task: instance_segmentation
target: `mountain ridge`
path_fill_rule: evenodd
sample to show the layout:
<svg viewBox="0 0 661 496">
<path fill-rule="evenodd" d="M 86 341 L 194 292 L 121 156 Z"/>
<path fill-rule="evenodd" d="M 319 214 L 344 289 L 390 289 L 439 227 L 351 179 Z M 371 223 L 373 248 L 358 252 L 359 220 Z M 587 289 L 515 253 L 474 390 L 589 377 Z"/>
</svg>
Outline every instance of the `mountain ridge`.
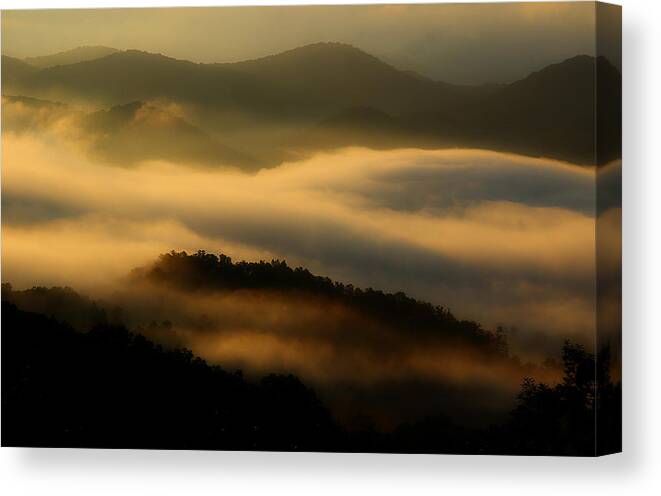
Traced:
<svg viewBox="0 0 661 496">
<path fill-rule="evenodd" d="M 93 59 L 101 58 L 116 52 L 120 50 L 114 48 L 98 45 L 93 46 L 83 45 L 67 50 L 40 56 L 26 57 L 21 60 L 37 68 L 45 68 L 58 65 L 67 65 Z"/>
<path fill-rule="evenodd" d="M 403 134 L 387 138 L 383 146 L 411 143 L 424 147 L 477 146 L 592 165 L 595 161 L 595 71 L 600 70 L 600 112 L 606 116 L 616 114 L 621 106 L 621 74 L 606 59 L 579 55 L 548 66 L 508 85 L 459 86 L 426 79 L 398 69 L 351 45 L 325 42 L 312 44 L 264 57 L 241 62 L 204 64 L 137 50 L 119 51 L 98 59 L 34 70 L 3 57 L 3 64 L 13 64 L 18 74 L 6 80 L 2 91 L 45 99 L 115 106 L 133 101 L 167 100 L 192 106 L 196 125 L 213 133 L 232 134 L 242 148 L 255 148 L 272 166 L 288 155 L 282 151 L 285 147 L 308 148 L 317 144 L 304 142 L 305 130 L 343 115 L 354 108 L 370 108 L 393 117 Z M 613 160 L 622 154 L 616 129 L 609 128 L 607 119 L 601 119 L 599 160 Z M 369 120 L 364 126 L 361 121 L 343 138 L 331 140 L 333 146 L 361 145 L 372 146 L 378 127 L 371 129 Z M 280 128 L 292 128 L 290 136 L 282 139 Z"/>
</svg>

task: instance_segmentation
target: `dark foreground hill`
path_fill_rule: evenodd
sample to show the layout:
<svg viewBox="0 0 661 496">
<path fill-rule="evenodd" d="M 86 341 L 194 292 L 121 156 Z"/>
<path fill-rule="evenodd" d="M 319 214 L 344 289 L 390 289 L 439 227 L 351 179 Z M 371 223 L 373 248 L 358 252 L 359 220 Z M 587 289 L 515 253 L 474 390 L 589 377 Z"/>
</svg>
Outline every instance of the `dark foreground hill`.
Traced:
<svg viewBox="0 0 661 496">
<path fill-rule="evenodd" d="M 314 393 L 293 376 L 267 376 L 259 384 L 249 384 L 241 376 L 207 364 L 186 350 L 167 351 L 122 327 L 98 326 L 85 333 L 77 332 L 69 326 L 42 315 L 20 311 L 13 304 L 2 303 L 2 446 L 27 446 L 123 448 L 280 450 L 333 450 L 341 447 L 337 427 Z"/>
<path fill-rule="evenodd" d="M 455 424 L 441 414 L 402 425 L 388 434 L 368 429 L 348 431 L 337 425 L 313 392 L 294 376 L 268 375 L 257 384 L 245 381 L 240 372 L 229 372 L 198 359 L 186 350 L 166 350 L 120 326 L 98 325 L 85 334 L 44 315 L 20 311 L 13 304 L 2 302 L 2 446 L 240 450 L 314 451 L 556 455 L 592 456 L 621 450 L 620 388 L 605 381 L 599 389 L 599 445 L 594 442 L 594 359 L 580 347 L 567 344 L 564 349 L 565 381 L 553 388 L 530 379 L 524 381 L 517 405 L 508 424 L 483 430 L 469 429 Z"/>
<path fill-rule="evenodd" d="M 132 270 L 131 276 L 135 280 L 146 280 L 161 285 L 168 285 L 188 292 L 227 291 L 242 289 L 277 290 L 317 296 L 342 303 L 389 326 L 395 327 L 424 340 L 442 341 L 447 345 L 459 345 L 476 348 L 490 355 L 500 355 L 505 353 L 504 335 L 484 329 L 478 322 L 458 319 L 446 308 L 412 298 L 401 292 L 388 293 L 370 288 L 364 289 L 334 281 L 327 277 L 315 275 L 303 267 L 292 268 L 284 261 L 279 260 L 254 262 L 232 262 L 231 258 L 222 254 L 218 256 L 202 251 L 192 254 L 174 251 L 163 255 L 152 265 Z"/>
<path fill-rule="evenodd" d="M 608 349 L 601 351 L 598 361 L 580 345 L 566 343 L 562 351 L 564 378 L 556 385 L 547 385 L 526 377 L 509 420 L 485 429 L 469 428 L 455 424 L 442 411 L 384 432 L 369 426 L 348 429 L 338 424 L 313 391 L 293 375 L 267 375 L 259 381 L 247 381 L 239 371 L 231 372 L 217 365 L 210 365 L 184 349 L 163 348 L 121 325 L 121 312 L 108 312 L 70 290 L 39 289 L 17 292 L 4 285 L 2 308 L 2 446 L 25 446 L 190 449 L 408 452 L 413 453 L 484 453 L 587 456 L 619 451 L 621 446 L 620 386 L 612 383 L 608 375 Z M 207 281 L 215 281 L 224 272 L 230 276 L 218 285 L 223 288 L 264 286 L 330 293 L 341 298 L 357 298 L 351 289 L 301 272 L 297 273 L 276 264 L 236 264 L 234 271 L 222 271 L 217 258 L 215 272 Z M 401 295 L 392 299 L 375 291 L 376 309 L 395 315 L 429 314 L 430 309 Z M 209 287 L 202 272 L 186 270 L 182 277 L 169 273 L 170 280 L 188 287 Z M 73 320 L 81 331 L 75 330 L 63 318 Z M 39 313 L 20 310 L 14 305 L 36 309 Z M 209 265 L 211 259 L 200 256 L 198 260 Z M 390 305 L 402 305 L 395 311 L 388 309 Z M 599 436 L 595 440 L 595 417 Z M 47 314 L 60 315 L 57 320 Z"/>
<path fill-rule="evenodd" d="M 620 157 L 621 74 L 607 59 L 583 55 L 552 65 L 511 84 L 468 87 L 434 81 L 397 69 L 354 47 L 338 43 L 318 43 L 260 59 L 230 64 L 199 64 L 135 50 L 122 51 L 91 60 L 39 69 L 19 60 L 3 57 L 4 92 L 75 103 L 82 102 L 105 106 L 121 105 L 133 101 L 166 100 L 190 106 L 196 115 L 195 123 L 210 132 L 233 132 L 236 143 L 226 143 L 240 149 L 259 149 L 265 165 L 272 165 L 286 157 L 283 148 L 307 149 L 312 150 L 354 144 L 383 147 L 418 146 L 428 147 L 471 146 L 562 159 L 584 164 L 604 163 Z M 371 109 L 369 115 L 351 109 Z M 311 138 L 308 129 L 322 132 Z M 599 157 L 594 146 L 598 137 Z"/>
</svg>

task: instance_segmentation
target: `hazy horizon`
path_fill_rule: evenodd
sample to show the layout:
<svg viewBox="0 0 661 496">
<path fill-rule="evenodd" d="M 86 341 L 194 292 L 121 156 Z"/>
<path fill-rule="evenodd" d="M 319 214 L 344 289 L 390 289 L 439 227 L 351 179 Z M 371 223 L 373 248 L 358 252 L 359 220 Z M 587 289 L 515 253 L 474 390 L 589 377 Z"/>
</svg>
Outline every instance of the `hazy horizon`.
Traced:
<svg viewBox="0 0 661 496">
<path fill-rule="evenodd" d="M 99 45 L 120 49 L 137 49 L 198 62 L 234 62 L 267 56 L 317 42 L 337 42 L 351 44 L 403 70 L 413 70 L 433 79 L 458 84 L 504 83 L 514 81 L 546 66 L 580 54 L 595 54 L 595 42 L 589 28 L 594 22 L 594 4 L 590 2 L 571 3 L 535 3 L 485 4 L 476 9 L 469 4 L 321 6 L 228 7 L 208 8 L 203 7 L 19 11 L 4 11 L 2 18 L 2 49 L 5 54 L 21 58 L 46 55 L 79 47 Z M 613 56 L 613 64 L 620 67 L 620 58 Z M 287 24 L 286 31 L 280 28 L 283 22 Z M 77 30 L 68 29 L 73 23 Z"/>
</svg>

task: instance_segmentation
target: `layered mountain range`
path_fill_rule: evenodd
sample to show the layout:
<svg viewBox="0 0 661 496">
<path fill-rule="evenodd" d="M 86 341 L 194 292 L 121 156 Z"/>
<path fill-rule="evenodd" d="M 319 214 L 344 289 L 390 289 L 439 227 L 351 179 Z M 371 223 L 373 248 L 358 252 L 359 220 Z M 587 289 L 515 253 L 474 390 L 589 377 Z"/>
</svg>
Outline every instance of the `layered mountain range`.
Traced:
<svg viewBox="0 0 661 496">
<path fill-rule="evenodd" d="M 580 55 L 545 68 L 521 80 L 506 85 L 459 86 L 433 80 L 409 71 L 402 71 L 350 45 L 335 43 L 317 43 L 263 58 L 235 63 L 201 64 L 137 50 L 120 51 L 104 47 L 82 47 L 69 52 L 23 60 L 2 56 L 2 95 L 29 97 L 97 111 L 105 108 L 107 115 L 127 115 L 127 109 L 145 105 L 174 113 L 179 122 L 200 131 L 224 150 L 218 161 L 241 167 L 267 167 L 320 150 L 353 145 L 387 149 L 410 146 L 426 148 L 459 147 L 484 148 L 559 159 L 587 165 L 606 162 L 621 156 L 620 130 L 607 124 L 618 121 L 621 111 L 621 74 L 606 58 Z M 595 146 L 598 137 L 599 157 Z"/>
</svg>

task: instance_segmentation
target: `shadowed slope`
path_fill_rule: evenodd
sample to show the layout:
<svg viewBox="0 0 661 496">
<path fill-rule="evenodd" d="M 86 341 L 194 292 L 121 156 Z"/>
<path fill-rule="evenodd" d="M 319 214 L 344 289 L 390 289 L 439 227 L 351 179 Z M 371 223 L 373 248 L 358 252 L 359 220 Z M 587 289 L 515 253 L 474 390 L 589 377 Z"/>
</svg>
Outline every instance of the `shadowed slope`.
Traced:
<svg viewBox="0 0 661 496">
<path fill-rule="evenodd" d="M 37 71 L 38 69 L 17 58 L 5 55 L 2 55 L 1 60 L 2 68 L 2 90 L 4 95 L 6 91 L 11 91 L 13 87 L 27 76 Z"/>
<path fill-rule="evenodd" d="M 337 425 L 313 391 L 294 376 L 270 374 L 255 383 L 247 382 L 240 371 L 231 373 L 218 366 L 211 366 L 185 349 L 165 349 L 119 325 L 110 325 L 103 317 L 87 332 L 77 332 L 67 324 L 40 314 L 21 311 L 6 300 L 16 297 L 7 286 L 3 286 L 2 321 L 2 446 L 59 447 L 321 451 L 351 451 L 591 456 L 621 451 L 620 385 L 612 383 L 608 374 L 608 350 L 604 350 L 596 367 L 595 357 L 580 346 L 566 343 L 562 351 L 564 379 L 554 386 L 525 378 L 509 421 L 487 429 L 469 429 L 455 424 L 441 413 L 403 424 L 390 432 L 377 431 L 368 423 L 350 432 Z M 90 306 L 88 301 L 69 292 L 54 294 L 48 289 L 43 295 L 57 296 L 71 310 Z M 598 407 L 600 435 L 598 451 L 594 443 L 595 411 Z"/>
<path fill-rule="evenodd" d="M 118 51 L 117 49 L 104 46 L 81 46 L 72 49 L 55 53 L 48 55 L 29 57 L 22 59 L 27 63 L 35 67 L 42 68 L 50 67 L 60 65 L 66 65 L 104 57 L 112 54 Z"/>
<path fill-rule="evenodd" d="M 351 45 L 339 43 L 316 43 L 267 57 L 227 65 L 237 70 L 265 78 L 276 84 L 283 84 L 314 99 L 323 110 L 357 106 L 378 108 L 386 112 L 401 113 L 430 106 L 438 107 L 453 104 L 466 93 L 462 87 L 422 79 L 393 67 Z"/>
<path fill-rule="evenodd" d="M 258 113 L 266 111 L 282 99 L 282 94 L 271 90 L 258 79 L 250 75 L 242 74 L 222 66 L 210 64 L 200 64 L 136 50 L 127 50 L 104 57 L 75 64 L 47 68 L 22 81 L 25 94 L 52 99 L 68 99 L 72 101 L 97 102 L 114 105 L 136 100 L 144 101 L 162 98 L 177 101 L 203 104 L 207 106 L 239 109 Z"/>
<path fill-rule="evenodd" d="M 18 133 L 38 133 L 51 132 L 63 134 L 81 144 L 93 157 L 115 165 L 130 166 L 149 160 L 162 160 L 213 167 L 224 166 L 253 170 L 258 167 L 256 161 L 249 156 L 221 143 L 203 130 L 169 111 L 147 103 L 136 101 L 95 112 L 87 113 L 62 103 L 21 96 L 3 96 L 3 124 L 6 130 Z"/>
<path fill-rule="evenodd" d="M 295 377 L 270 375 L 257 384 L 246 383 L 240 372 L 229 373 L 217 366 L 210 366 L 186 350 L 166 350 L 121 327 L 100 325 L 85 333 L 76 332 L 67 325 L 41 315 L 21 311 L 3 300 L 2 307 L 2 446 L 183 449 L 300 450 L 337 450 L 342 440 L 329 414 L 312 392 Z"/>
<path fill-rule="evenodd" d="M 248 156 L 220 143 L 199 128 L 172 114 L 155 106 L 137 101 L 89 114 L 83 121 L 83 128 L 97 138 L 94 145 L 94 151 L 107 159 L 118 164 L 132 163 L 147 159 L 159 159 L 187 163 L 191 162 L 212 166 L 224 165 L 250 169 L 255 167 L 255 162 Z"/>
<path fill-rule="evenodd" d="M 501 336 L 483 329 L 477 322 L 456 319 L 448 309 L 410 298 L 403 293 L 387 293 L 369 288 L 364 290 L 333 281 L 326 277 L 316 276 L 302 267 L 292 269 L 284 261 L 260 262 L 244 262 L 233 263 L 231 259 L 224 255 L 217 256 L 200 251 L 190 256 L 185 252 L 173 252 L 160 256 L 157 262 L 147 267 L 133 270 L 131 276 L 135 281 L 146 280 L 161 285 L 167 285 L 187 291 L 221 291 L 243 289 L 290 291 L 319 296 L 344 303 L 390 326 L 398 327 L 422 339 L 441 340 L 447 343 L 463 343 L 497 354 L 502 352 Z"/>
</svg>

